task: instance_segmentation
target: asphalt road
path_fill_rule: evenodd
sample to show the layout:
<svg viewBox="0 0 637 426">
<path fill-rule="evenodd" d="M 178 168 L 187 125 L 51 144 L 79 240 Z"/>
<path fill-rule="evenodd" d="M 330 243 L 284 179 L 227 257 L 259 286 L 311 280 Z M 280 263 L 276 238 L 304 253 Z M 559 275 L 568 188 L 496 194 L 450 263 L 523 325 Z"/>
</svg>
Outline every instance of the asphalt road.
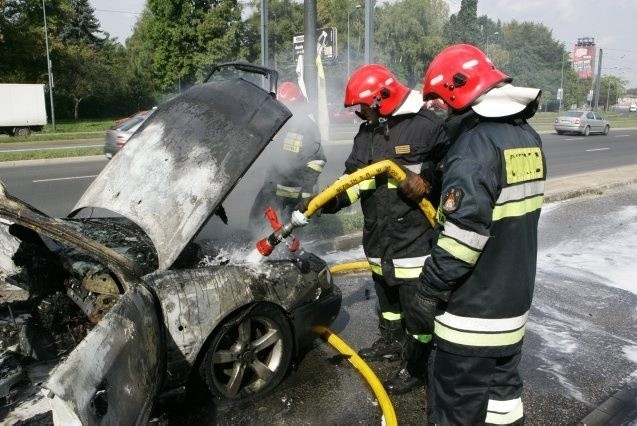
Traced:
<svg viewBox="0 0 637 426">
<path fill-rule="evenodd" d="M 104 156 L 75 159 L 47 160 L 0 163 L 0 179 L 7 187 L 10 193 L 30 203 L 52 216 L 63 216 L 69 213 L 79 198 L 94 178 L 108 162 Z M 637 129 L 620 129 L 611 131 L 608 136 L 596 135 L 587 137 L 572 135 L 559 136 L 554 133 L 543 133 L 542 138 L 547 159 L 548 179 L 575 174 L 637 164 Z M 224 204 L 231 217 L 240 225 L 247 221 L 247 212 L 244 200 L 253 199 L 261 185 L 263 172 L 268 166 L 268 156 L 264 155 L 262 159 L 255 163 Z M 351 149 L 351 140 L 337 140 L 325 143 L 324 147 L 328 161 L 319 181 L 319 186 L 323 189 L 342 175 L 345 160 Z M 64 146 L 64 142 L 55 142 L 56 146 Z M 4 144 L 0 144 L 0 150 L 4 148 Z"/>
</svg>

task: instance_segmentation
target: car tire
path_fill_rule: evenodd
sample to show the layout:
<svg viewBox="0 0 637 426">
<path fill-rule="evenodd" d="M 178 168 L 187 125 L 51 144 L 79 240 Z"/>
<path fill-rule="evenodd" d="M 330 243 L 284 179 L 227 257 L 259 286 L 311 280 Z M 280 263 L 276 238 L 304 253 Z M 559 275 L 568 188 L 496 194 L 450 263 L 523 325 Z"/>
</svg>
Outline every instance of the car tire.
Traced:
<svg viewBox="0 0 637 426">
<path fill-rule="evenodd" d="M 584 131 L 583 135 L 585 136 L 589 136 L 590 134 L 590 126 L 586 126 L 584 130 Z"/>
<path fill-rule="evenodd" d="M 565 133 L 563 131 L 559 131 L 559 130 L 555 132 L 559 135 L 563 135 Z"/>
<path fill-rule="evenodd" d="M 608 135 L 610 130 L 610 126 L 608 125 L 606 125 L 603 132 L 604 135 Z"/>
<path fill-rule="evenodd" d="M 13 131 L 13 135 L 16 136 L 22 136 L 20 137 L 29 136 L 31 133 L 31 129 L 28 127 L 15 127 Z"/>
<path fill-rule="evenodd" d="M 200 368 L 200 373 L 210 392 L 216 397 L 223 400 L 235 400 L 251 397 L 256 397 L 266 394 L 280 383 L 286 375 L 292 357 L 293 339 L 289 322 L 278 308 L 269 304 L 259 304 L 245 315 L 245 310 L 227 319 L 219 326 L 209 342 L 206 353 Z"/>
</svg>

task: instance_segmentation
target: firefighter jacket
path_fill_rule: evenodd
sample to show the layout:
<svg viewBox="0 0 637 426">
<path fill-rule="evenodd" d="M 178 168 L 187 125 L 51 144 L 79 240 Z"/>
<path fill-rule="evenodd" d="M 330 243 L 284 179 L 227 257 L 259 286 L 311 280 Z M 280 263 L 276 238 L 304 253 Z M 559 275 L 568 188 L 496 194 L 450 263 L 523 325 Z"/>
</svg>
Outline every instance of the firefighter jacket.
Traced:
<svg viewBox="0 0 637 426">
<path fill-rule="evenodd" d="M 266 177 L 265 186 L 275 193 L 278 198 L 298 200 L 313 195 L 318 178 L 324 167 L 326 160 L 321 144 L 321 137 L 318 127 L 312 118 L 304 113 L 290 118 L 273 141 L 274 147 L 273 155 L 275 156 L 274 162 Z"/>
<path fill-rule="evenodd" d="M 400 191 L 396 180 L 383 173 L 348 189 L 346 200 L 339 203 L 341 208 L 359 199 L 364 216 L 363 247 L 373 274 L 381 275 L 388 285 L 410 282 L 417 283 L 425 258 L 430 253 L 433 230 L 417 204 L 407 199 Z M 379 161 L 389 159 L 423 176 L 434 186 L 434 167 L 443 159 L 449 145 L 449 141 L 444 130 L 443 121 L 432 112 L 422 107 L 422 96 L 418 93 L 419 102 L 416 109 L 411 112 L 391 117 L 376 125 L 362 124 L 354 140 L 353 148 L 345 164 L 345 175 Z"/>
<path fill-rule="evenodd" d="M 539 135 L 521 118 L 483 119 L 471 111 L 461 118 L 465 129 L 453 143 L 444 162 L 442 193 L 435 233 L 435 244 L 423 270 L 420 291 L 443 302 L 437 305 L 443 309 L 435 317 L 434 334 L 440 348 L 446 351 L 462 355 L 492 357 L 512 355 L 520 350 L 534 290 L 537 252 L 537 228 L 543 199 L 546 165 Z"/>
</svg>

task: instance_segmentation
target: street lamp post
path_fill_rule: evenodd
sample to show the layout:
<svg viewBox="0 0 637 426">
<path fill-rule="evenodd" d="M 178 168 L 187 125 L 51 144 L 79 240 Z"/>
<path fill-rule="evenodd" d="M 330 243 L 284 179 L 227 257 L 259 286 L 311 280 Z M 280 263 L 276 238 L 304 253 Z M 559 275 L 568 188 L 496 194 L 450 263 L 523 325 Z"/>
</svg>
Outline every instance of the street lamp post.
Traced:
<svg viewBox="0 0 637 426">
<path fill-rule="evenodd" d="M 487 34 L 486 37 L 486 53 L 488 57 L 489 55 L 489 34 Z M 497 31 L 490 35 L 494 36 L 500 34 Z"/>
<path fill-rule="evenodd" d="M 45 5 L 44 0 L 42 0 L 43 11 L 44 23 L 45 41 L 46 51 L 47 65 L 49 85 L 49 93 L 51 112 L 52 123 L 52 127 L 54 132 L 56 131 L 55 116 L 54 110 L 53 93 L 53 77 L 51 68 L 51 63 L 49 54 L 48 33 Z"/>
<path fill-rule="evenodd" d="M 348 79 L 349 81 L 350 71 L 350 15 L 354 12 L 362 7 L 359 3 L 358 5 L 356 5 L 354 9 L 348 13 L 347 18 L 347 73 Z"/>
<path fill-rule="evenodd" d="M 558 111 L 562 112 L 562 105 L 564 94 L 563 89 L 564 69 L 564 60 L 565 52 L 563 52 L 562 59 L 561 74 L 560 89 L 559 104 Z"/>
<path fill-rule="evenodd" d="M 609 104 L 610 92 L 611 84 L 612 80 L 609 79 L 608 81 L 608 85 L 607 96 L 606 103 L 605 112 L 608 112 Z"/>
<path fill-rule="evenodd" d="M 277 67 L 277 63 L 276 44 L 276 38 L 277 22 L 277 18 L 276 13 L 272 10 L 272 14 L 274 18 L 273 39 L 273 47 L 272 45 L 273 51 L 274 68 L 276 71 Z"/>
</svg>

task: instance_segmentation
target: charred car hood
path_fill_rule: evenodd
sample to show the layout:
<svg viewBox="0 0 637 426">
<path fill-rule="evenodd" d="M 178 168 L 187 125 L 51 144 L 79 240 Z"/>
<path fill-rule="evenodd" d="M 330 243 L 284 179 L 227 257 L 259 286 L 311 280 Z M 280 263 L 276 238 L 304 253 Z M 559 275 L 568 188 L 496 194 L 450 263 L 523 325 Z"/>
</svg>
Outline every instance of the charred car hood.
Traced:
<svg viewBox="0 0 637 426">
<path fill-rule="evenodd" d="M 76 204 L 69 216 L 74 216 L 82 209 L 95 207 L 109 210 L 132 220 L 148 234 L 157 251 L 160 269 L 168 269 L 225 198 L 276 133 L 291 115 L 288 109 L 274 99 L 268 92 L 241 78 L 211 82 L 194 87 L 159 107 L 101 172 Z"/>
</svg>

